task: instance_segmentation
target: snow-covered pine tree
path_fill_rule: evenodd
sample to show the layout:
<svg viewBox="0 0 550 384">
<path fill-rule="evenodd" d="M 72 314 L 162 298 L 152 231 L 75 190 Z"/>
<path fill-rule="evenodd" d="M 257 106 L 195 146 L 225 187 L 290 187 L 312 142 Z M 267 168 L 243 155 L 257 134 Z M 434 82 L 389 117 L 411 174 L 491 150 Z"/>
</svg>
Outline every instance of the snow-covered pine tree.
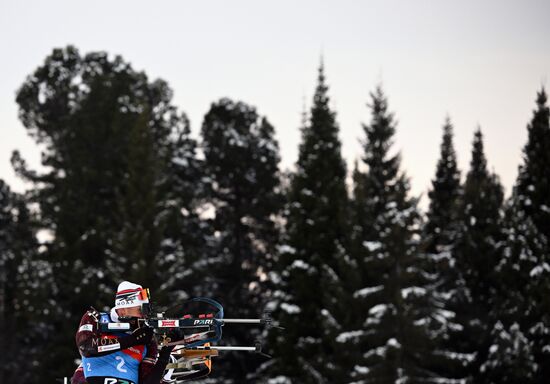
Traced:
<svg viewBox="0 0 550 384">
<path fill-rule="evenodd" d="M 266 298 L 264 297 L 266 274 L 272 265 L 278 238 L 276 220 L 282 208 L 283 198 L 281 193 L 278 165 L 280 160 L 278 144 L 274 136 L 274 129 L 265 117 L 261 117 L 254 107 L 225 98 L 213 104 L 205 116 L 201 132 L 207 178 L 207 202 L 213 209 L 211 223 L 214 232 L 210 244 L 208 259 L 201 282 L 205 295 L 219 299 L 225 308 L 226 316 L 236 318 L 256 318 L 262 313 Z M 258 382 L 253 377 L 247 377 L 264 358 L 240 354 L 227 355 L 223 363 L 217 363 L 216 376 L 226 383 Z M 233 334 L 226 330 L 225 342 L 234 345 L 251 345 L 257 336 L 248 329 L 235 327 Z"/>
<path fill-rule="evenodd" d="M 428 271 L 424 270 L 425 264 L 418 251 L 418 232 L 420 225 L 420 215 L 416 206 L 417 201 L 408 196 L 409 184 L 408 179 L 400 169 L 400 154 L 390 154 L 395 130 L 394 116 L 388 110 L 387 99 L 379 86 L 371 96 L 371 122 L 363 125 L 365 136 L 362 163 L 367 169 L 354 171 L 354 213 L 352 250 L 361 274 L 361 280 L 354 294 L 355 303 L 356 329 L 340 340 L 358 346 L 360 354 L 349 379 L 356 383 L 385 382 L 412 382 L 437 377 L 429 368 L 429 361 L 434 349 L 428 332 L 432 313 Z"/>
<path fill-rule="evenodd" d="M 303 126 L 296 171 L 292 176 L 286 212 L 286 234 L 285 243 L 281 248 L 281 257 L 279 269 L 280 289 L 276 294 L 277 304 L 276 317 L 286 329 L 274 336 L 274 359 L 270 367 L 270 383 L 342 383 L 342 367 L 335 363 L 339 352 L 335 344 L 336 337 L 342 330 L 342 320 L 348 310 L 343 287 L 344 275 L 349 268 L 349 260 L 345 251 L 349 231 L 347 222 L 348 200 L 345 182 L 346 168 L 341 153 L 341 144 L 338 137 L 339 129 L 335 116 L 329 105 L 328 88 L 325 81 L 324 67 L 322 63 L 319 69 L 318 81 L 308 122 Z"/>
<path fill-rule="evenodd" d="M 495 269 L 500 261 L 500 251 L 504 237 L 502 227 L 501 212 L 504 195 L 498 177 L 487 170 L 487 162 L 484 152 L 482 130 L 478 128 L 474 135 L 470 165 L 463 188 L 463 196 L 458 209 L 459 229 L 453 252 L 460 278 L 457 295 L 451 299 L 451 309 L 456 315 L 456 323 L 460 324 L 461 329 L 455 332 L 452 339 L 452 346 L 456 352 L 469 357 L 462 366 L 464 376 L 476 383 L 488 383 L 492 382 L 480 370 L 480 366 L 486 361 L 492 341 L 491 332 L 496 320 L 494 309 L 496 305 L 495 301 L 500 283 Z"/>
<path fill-rule="evenodd" d="M 522 383 L 544 383 L 550 375 L 550 367 L 548 363 L 550 356 L 550 298 L 547 293 L 550 282 L 550 160 L 550 111 L 547 105 L 546 91 L 542 89 L 537 96 L 537 108 L 528 127 L 528 140 L 523 150 L 524 162 L 520 167 L 518 178 L 506 211 L 506 227 L 507 238 L 503 253 L 503 259 L 499 269 L 501 280 L 507 283 L 501 290 L 498 322 L 493 330 L 494 343 L 491 347 L 489 359 L 485 366 L 501 383 L 511 383 L 523 374 Z M 515 352 L 505 360 L 501 357 L 506 350 Z"/>
<path fill-rule="evenodd" d="M 534 255 L 532 268 L 523 271 L 529 273 L 528 297 L 529 307 L 525 314 L 527 337 L 533 344 L 533 357 L 539 368 L 536 377 L 536 383 L 546 382 L 550 376 L 550 323 L 550 297 L 548 293 L 550 285 L 550 109 L 547 103 L 547 96 L 545 90 L 541 89 L 536 100 L 537 108 L 528 127 L 528 141 L 524 149 L 524 164 L 519 173 L 518 177 L 517 186 L 514 191 L 514 197 L 518 202 L 520 208 L 533 223 L 538 233 L 538 240 L 543 248 Z"/>
<path fill-rule="evenodd" d="M 523 150 L 524 163 L 520 168 L 514 191 L 514 197 L 522 210 L 531 218 L 541 234 L 550 240 L 550 133 L 549 120 L 550 110 L 547 104 L 547 95 L 543 87 L 538 94 L 536 99 L 537 109 L 534 111 L 532 120 L 528 126 L 528 140 Z"/>
<path fill-rule="evenodd" d="M 459 345 L 461 340 L 455 334 L 460 331 L 461 327 L 456 321 L 456 304 L 459 288 L 464 285 L 462 278 L 456 264 L 454 249 L 460 226 L 458 215 L 462 193 L 461 178 L 453 142 L 453 126 L 448 116 L 443 126 L 443 134 L 440 149 L 440 154 L 431 188 L 428 194 L 430 200 L 425 224 L 422 233 L 423 242 L 422 247 L 430 266 L 430 270 L 438 276 L 434 294 L 448 318 L 446 322 L 442 322 L 443 327 L 440 331 L 440 347 L 446 351 L 434 365 L 441 374 L 447 377 L 461 378 L 465 374 L 463 367 L 471 360 L 472 356 L 468 354 L 457 353 L 460 349 Z"/>
<path fill-rule="evenodd" d="M 387 99 L 379 86 L 371 96 L 371 123 L 363 126 L 365 133 L 363 163 L 366 167 L 364 172 L 354 171 L 354 228 L 353 251 L 362 279 L 354 295 L 357 320 L 355 332 L 351 332 L 339 340 L 359 347 L 359 355 L 350 379 L 355 383 L 438 382 L 444 382 L 430 366 L 438 351 L 434 342 L 436 338 L 429 332 L 442 327 L 435 323 L 445 316 L 438 309 L 431 294 L 433 274 L 426 270 L 426 261 L 418 249 L 418 234 L 421 222 L 416 199 L 408 197 L 409 181 L 400 168 L 400 155 L 391 153 L 392 141 L 395 130 L 394 116 L 388 110 Z"/>
<path fill-rule="evenodd" d="M 496 269 L 497 287 L 497 293 L 493 299 L 494 305 L 491 309 L 494 314 L 489 336 L 491 341 L 487 358 L 480 368 L 481 376 L 486 382 L 507 384 L 522 383 L 528 384 L 543 383 L 544 379 L 537 379 L 541 364 L 535 360 L 535 344 L 530 335 L 531 327 L 535 322 L 544 321 L 544 318 L 533 319 L 531 315 L 535 309 L 544 302 L 545 298 L 539 300 L 532 296 L 531 292 L 532 280 L 538 276 L 543 269 L 537 267 L 540 256 L 547 252 L 548 244 L 538 231 L 530 217 L 526 216 L 524 211 L 518 208 L 513 197 L 505 205 L 504 233 L 506 237 L 501 252 L 501 259 Z"/>
</svg>

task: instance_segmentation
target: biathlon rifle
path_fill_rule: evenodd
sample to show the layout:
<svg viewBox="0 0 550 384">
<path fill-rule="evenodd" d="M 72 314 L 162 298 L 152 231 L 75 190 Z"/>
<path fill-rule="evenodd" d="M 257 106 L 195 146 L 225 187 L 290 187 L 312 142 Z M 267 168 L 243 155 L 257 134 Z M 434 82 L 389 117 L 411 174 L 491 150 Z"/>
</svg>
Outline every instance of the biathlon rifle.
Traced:
<svg viewBox="0 0 550 384">
<path fill-rule="evenodd" d="M 155 313 L 151 304 L 144 304 L 143 310 L 144 318 L 120 318 L 121 322 L 100 323 L 100 331 L 105 332 L 115 332 L 126 331 L 145 326 L 153 329 L 161 345 L 174 347 L 171 357 L 172 362 L 168 365 L 171 375 L 179 380 L 187 380 L 208 375 L 211 370 L 211 358 L 219 355 L 223 351 L 250 351 L 267 357 L 271 357 L 262 352 L 262 345 L 261 341 L 256 341 L 253 346 L 221 346 L 215 345 L 222 340 L 223 326 L 233 324 L 260 325 L 266 329 L 275 328 L 283 329 L 273 321 L 269 312 L 265 312 L 261 318 L 248 319 L 234 318 L 225 318 L 223 306 L 214 299 L 197 297 L 175 306 L 163 312 Z M 174 381 L 178 383 L 183 381 Z"/>
</svg>

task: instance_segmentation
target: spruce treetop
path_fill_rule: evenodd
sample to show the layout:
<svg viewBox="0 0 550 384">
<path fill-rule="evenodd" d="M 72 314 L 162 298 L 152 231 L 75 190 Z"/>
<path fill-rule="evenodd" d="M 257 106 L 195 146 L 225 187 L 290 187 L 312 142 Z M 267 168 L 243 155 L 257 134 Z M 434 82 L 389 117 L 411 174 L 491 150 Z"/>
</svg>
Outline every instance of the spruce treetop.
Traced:
<svg viewBox="0 0 550 384">
<path fill-rule="evenodd" d="M 322 59 L 318 71 L 318 81 L 314 97 L 314 105 L 321 106 L 328 106 L 329 101 L 328 92 L 328 87 L 325 80 L 326 80 L 324 64 Z"/>
<path fill-rule="evenodd" d="M 482 132 L 480 127 L 478 127 L 474 134 L 474 138 L 472 146 L 472 157 L 470 163 L 470 169 L 468 173 L 468 177 L 472 177 L 478 179 L 483 177 L 487 175 L 487 161 L 484 153 L 483 136 Z"/>
<path fill-rule="evenodd" d="M 388 106 L 387 99 L 383 91 L 381 86 L 378 86 L 375 91 L 370 93 L 371 101 L 368 105 L 371 109 L 371 121 L 370 125 L 363 124 L 363 128 L 367 139 L 364 145 L 364 150 L 365 156 L 363 160 L 370 168 L 374 168 L 378 166 L 384 166 L 393 170 L 399 168 L 399 156 L 395 156 L 387 160 L 388 153 L 393 143 L 391 139 L 395 133 L 394 115 L 388 111 Z"/>
<path fill-rule="evenodd" d="M 436 177 L 432 182 L 433 189 L 431 193 L 433 196 L 446 192 L 446 190 L 437 187 L 447 186 L 451 188 L 450 192 L 455 194 L 460 183 L 460 173 L 458 169 L 456 154 L 453 143 L 453 126 L 449 117 L 447 117 L 443 127 L 443 134 L 442 143 L 440 149 L 440 158 L 438 161 L 436 173 Z"/>
<path fill-rule="evenodd" d="M 453 127 L 450 118 L 447 117 L 443 126 L 443 135 L 440 150 L 440 157 L 437 164 L 435 177 L 432 181 L 432 188 L 428 194 L 430 201 L 429 207 L 427 215 L 428 220 L 425 228 L 425 232 L 427 236 L 427 251 L 434 252 L 442 245 L 449 245 L 452 241 L 453 231 L 453 227 L 456 226 L 457 206 L 461 193 L 460 176 L 460 172 L 458 168 L 456 154 L 453 143 Z"/>
<path fill-rule="evenodd" d="M 546 106 L 547 98 L 546 92 L 544 88 L 541 88 L 541 91 L 537 94 L 537 98 L 536 102 L 539 109 L 540 110 L 546 110 L 547 114 L 548 112 L 548 107 Z"/>
</svg>

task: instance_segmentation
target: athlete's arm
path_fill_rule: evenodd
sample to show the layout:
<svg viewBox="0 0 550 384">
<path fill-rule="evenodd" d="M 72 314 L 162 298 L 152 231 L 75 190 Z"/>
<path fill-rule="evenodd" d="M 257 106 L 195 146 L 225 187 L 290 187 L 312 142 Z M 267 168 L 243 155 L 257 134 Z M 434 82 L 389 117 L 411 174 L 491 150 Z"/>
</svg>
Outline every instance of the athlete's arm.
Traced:
<svg viewBox="0 0 550 384">
<path fill-rule="evenodd" d="M 112 335 L 102 335 L 99 330 L 99 313 L 94 310 L 90 310 L 83 316 L 78 330 L 75 337 L 77 346 L 81 355 L 85 357 L 89 357 L 104 356 L 127 348 L 136 345 L 145 345 L 150 341 L 153 334 L 153 329 L 146 327 L 137 329 L 130 335 L 121 337 L 117 337 Z"/>
</svg>

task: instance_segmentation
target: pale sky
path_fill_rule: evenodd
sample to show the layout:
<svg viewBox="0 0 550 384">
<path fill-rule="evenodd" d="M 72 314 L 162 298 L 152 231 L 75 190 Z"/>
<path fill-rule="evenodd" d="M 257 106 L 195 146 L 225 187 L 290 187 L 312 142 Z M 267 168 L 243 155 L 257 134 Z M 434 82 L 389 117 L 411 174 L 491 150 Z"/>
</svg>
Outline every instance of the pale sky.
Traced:
<svg viewBox="0 0 550 384">
<path fill-rule="evenodd" d="M 329 92 L 341 130 L 343 153 L 350 167 L 361 152 L 359 140 L 363 138 L 361 123 L 369 121 L 368 94 L 381 82 L 398 121 L 395 148 L 402 152 L 402 166 L 412 180 L 412 193 L 425 195 L 435 172 L 444 120 L 449 115 L 455 127 L 455 147 L 464 177 L 470 161 L 470 147 L 476 125 L 482 128 L 489 165 L 499 175 L 508 193 L 515 180 L 527 134 L 526 128 L 535 107 L 536 92 L 544 85 L 548 91 L 550 70 L 550 0 L 420 0 L 354 0 L 279 0 L 275 1 L 247 0 L 159 0 L 98 0 L 91 2 L 68 0 L 0 0 L 0 175 L 15 191 L 22 191 L 26 186 L 14 176 L 9 160 L 12 151 L 18 148 L 33 167 L 39 166 L 39 149 L 18 120 L 15 92 L 29 74 L 40 65 L 53 48 L 74 44 L 82 54 L 99 50 L 121 55 L 138 70 L 144 70 L 151 79 L 162 78 L 174 89 L 174 103 L 190 117 L 195 138 L 211 103 L 224 96 L 254 105 L 275 127 L 281 150 L 283 168 L 292 168 L 297 158 L 300 120 L 304 102 L 310 107 L 315 86 L 320 56 L 324 57 Z"/>
</svg>

